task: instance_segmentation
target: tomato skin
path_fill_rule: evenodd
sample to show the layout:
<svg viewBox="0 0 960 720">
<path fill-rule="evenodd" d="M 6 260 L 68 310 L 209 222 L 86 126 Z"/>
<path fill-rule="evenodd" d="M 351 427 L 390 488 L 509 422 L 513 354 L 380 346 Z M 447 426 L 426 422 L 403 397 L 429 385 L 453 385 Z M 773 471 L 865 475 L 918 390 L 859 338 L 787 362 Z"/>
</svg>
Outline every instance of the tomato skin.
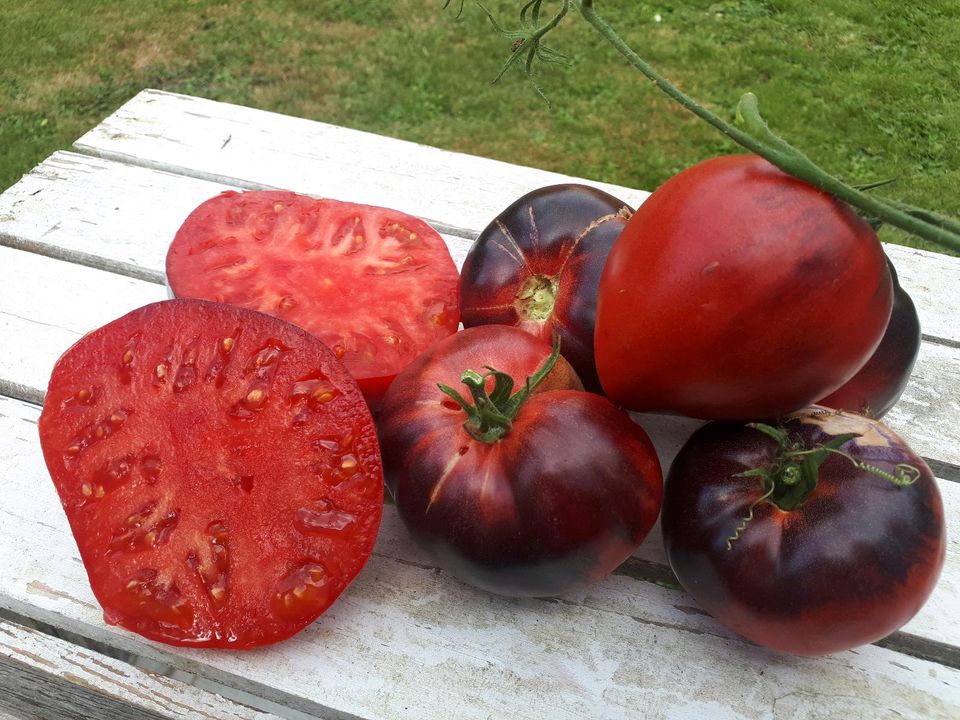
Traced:
<svg viewBox="0 0 960 720">
<path fill-rule="evenodd" d="M 884 254 L 873 230 L 845 205 L 813 187 L 792 178 L 757 156 L 738 155 L 713 158 L 677 174 L 654 192 L 635 213 L 609 255 L 600 283 L 595 342 L 597 366 L 603 388 L 611 399 L 635 411 L 659 411 L 709 419 L 748 419 L 779 416 L 799 409 L 834 391 L 856 373 L 880 342 L 892 309 L 892 285 Z"/>
<path fill-rule="evenodd" d="M 166 271 L 169 287 L 175 296 L 224 302 L 274 315 L 295 324 L 319 337 L 349 369 L 374 409 L 398 370 L 435 341 L 457 331 L 459 324 L 458 271 L 441 236 L 423 220 L 392 209 L 306 196 L 286 191 L 227 191 L 202 203 L 189 214 L 175 236 L 166 255 Z"/>
<path fill-rule="evenodd" d="M 103 608 L 105 621 L 171 645 L 244 649 L 278 642 L 301 630 L 330 606 L 359 572 L 372 552 L 382 512 L 382 468 L 372 418 L 358 387 L 345 368 L 317 338 L 288 322 L 241 308 L 197 300 L 171 300 L 142 307 L 84 336 L 59 359 L 52 374 L 38 428 L 45 461 L 68 519 L 94 593 Z"/>
<path fill-rule="evenodd" d="M 492 592 L 516 596 L 548 596 L 569 592 L 604 577 L 631 554 L 655 522 L 661 501 L 662 483 L 659 461 L 648 437 L 626 414 L 598 395 L 562 387 L 574 383 L 568 370 L 551 379 L 524 404 L 507 435 L 491 445 L 473 439 L 462 427 L 467 415 L 436 388 L 438 382 L 462 388 L 458 377 L 466 369 L 491 365 L 517 379 L 533 373 L 550 353 L 549 346 L 517 328 L 484 325 L 464 331 L 442 342 L 403 371 L 388 392 L 378 421 L 387 483 L 400 514 L 416 539 L 448 571 L 466 582 Z"/>
<path fill-rule="evenodd" d="M 764 500 L 755 506 L 752 517 L 728 551 L 727 544 L 762 493 L 760 479 L 737 474 L 770 462 L 777 443 L 757 430 L 736 422 L 712 422 L 695 432 L 679 453 L 668 474 L 661 521 L 668 561 L 685 589 L 716 619 L 750 640 L 777 651 L 803 655 L 821 655 L 841 651 L 881 639 L 906 623 L 921 607 L 933 589 L 944 561 L 946 543 L 942 500 L 929 468 L 902 440 L 882 424 L 855 415 L 818 408 L 797 413 L 784 426 L 811 447 L 849 431 L 863 434 L 840 447 L 856 459 L 894 474 L 896 463 L 909 463 L 921 472 L 915 484 L 901 487 L 854 466 L 848 459 L 832 455 L 821 466 L 817 488 L 801 507 L 787 512 Z"/>
<path fill-rule="evenodd" d="M 560 333 L 562 354 L 572 365 L 588 390 L 600 391 L 593 350 L 597 295 L 600 277 L 609 252 L 633 211 L 621 201 L 597 188 L 575 184 L 563 184 L 537 189 L 516 200 L 485 228 L 469 251 L 461 271 L 460 300 L 462 320 L 465 327 L 489 324 L 503 324 L 519 327 L 550 343 L 554 332 Z M 555 297 L 548 310 L 532 318 L 523 297 L 536 278 L 555 284 Z"/>
<path fill-rule="evenodd" d="M 894 266 L 889 263 L 894 289 L 892 312 L 887 328 L 879 345 L 863 367 L 847 382 L 828 396 L 820 400 L 817 404 L 833 408 L 856 412 L 875 419 L 883 417 L 897 402 L 907 385 L 918 355 L 922 339 L 921 327 L 915 306 L 910 296 L 900 285 Z"/>
</svg>

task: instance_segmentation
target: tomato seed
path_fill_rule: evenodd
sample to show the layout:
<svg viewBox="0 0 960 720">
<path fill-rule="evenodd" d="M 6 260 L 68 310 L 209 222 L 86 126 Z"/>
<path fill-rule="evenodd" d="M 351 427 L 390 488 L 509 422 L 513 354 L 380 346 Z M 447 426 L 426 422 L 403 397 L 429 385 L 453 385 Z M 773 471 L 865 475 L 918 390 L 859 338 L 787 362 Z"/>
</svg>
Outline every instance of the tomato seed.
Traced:
<svg viewBox="0 0 960 720">
<path fill-rule="evenodd" d="M 260 389 L 253 389 L 245 396 L 245 404 L 252 409 L 256 409 L 261 407 L 266 399 L 266 395 L 264 391 Z"/>
</svg>

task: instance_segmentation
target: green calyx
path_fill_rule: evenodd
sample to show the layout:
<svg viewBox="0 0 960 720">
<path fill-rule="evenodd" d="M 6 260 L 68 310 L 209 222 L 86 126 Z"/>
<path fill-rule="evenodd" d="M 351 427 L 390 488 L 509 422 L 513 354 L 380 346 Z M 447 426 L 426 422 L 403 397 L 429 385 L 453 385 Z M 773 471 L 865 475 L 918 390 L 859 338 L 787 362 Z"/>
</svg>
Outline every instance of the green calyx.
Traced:
<svg viewBox="0 0 960 720">
<path fill-rule="evenodd" d="M 820 467 L 832 451 L 836 451 L 849 440 L 860 436 L 854 432 L 836 436 L 826 443 L 809 450 L 800 438 L 791 438 L 784 429 L 760 423 L 751 423 L 747 426 L 759 430 L 777 441 L 778 445 L 773 462 L 769 466 L 748 470 L 738 475 L 744 477 L 761 477 L 765 491 L 765 499 L 784 511 L 795 510 L 803 504 L 816 488 Z"/>
<path fill-rule="evenodd" d="M 559 335 L 554 335 L 552 352 L 536 372 L 528 377 L 520 390 L 513 392 L 515 384 L 512 376 L 485 365 L 486 373 L 480 373 L 468 368 L 461 376 L 461 382 L 467 386 L 473 399 L 472 404 L 451 387 L 438 383 L 439 389 L 458 404 L 468 416 L 463 427 L 472 438 L 488 444 L 493 444 L 508 434 L 519 411 L 535 389 L 552 370 L 560 354 Z M 495 382 L 489 394 L 486 389 L 487 379 L 492 377 Z"/>
<path fill-rule="evenodd" d="M 777 442 L 777 449 L 770 464 L 738 473 L 736 477 L 759 477 L 762 484 L 763 494 L 751 504 L 747 514 L 738 525 L 733 535 L 727 538 L 727 549 L 731 550 L 752 520 L 757 506 L 764 502 L 772 503 L 785 512 L 795 510 L 803 505 L 816 489 L 820 467 L 830 455 L 837 455 L 846 459 L 859 469 L 881 477 L 897 487 L 912 485 L 920 476 L 920 469 L 908 464 L 898 464 L 893 474 L 857 459 L 839 449 L 845 444 L 860 435 L 856 433 L 848 433 L 834 436 L 827 442 L 808 449 L 802 439 L 796 436 L 791 437 L 784 428 L 771 426 L 763 423 L 749 423 L 748 426 L 766 434 Z"/>
<path fill-rule="evenodd" d="M 531 275 L 525 281 L 516 295 L 516 308 L 521 320 L 542 322 L 549 319 L 554 309 L 558 288 L 558 284 L 555 278 L 542 275 Z"/>
</svg>

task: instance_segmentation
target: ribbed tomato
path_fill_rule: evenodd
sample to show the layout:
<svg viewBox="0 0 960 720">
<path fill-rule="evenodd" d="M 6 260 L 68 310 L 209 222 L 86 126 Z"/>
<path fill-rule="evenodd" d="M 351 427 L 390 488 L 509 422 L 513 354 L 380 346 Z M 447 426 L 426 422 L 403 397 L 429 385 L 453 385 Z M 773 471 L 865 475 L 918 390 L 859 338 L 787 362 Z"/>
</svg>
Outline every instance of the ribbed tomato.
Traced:
<svg viewBox="0 0 960 720">
<path fill-rule="evenodd" d="M 553 333 L 559 333 L 563 355 L 572 365 L 588 390 L 599 391 L 593 347 L 597 298 L 600 277 L 609 252 L 633 211 L 617 198 L 590 186 L 574 184 L 563 184 L 539 188 L 514 201 L 482 231 L 466 257 L 461 274 L 460 297 L 462 320 L 466 327 L 488 324 L 515 325 L 550 343 Z"/>
<path fill-rule="evenodd" d="M 942 499 L 929 467 L 894 433 L 881 423 L 853 414 L 815 407 L 794 414 L 778 427 L 734 422 L 711 422 L 694 433 L 676 457 L 667 477 L 661 522 L 668 561 L 685 589 L 715 618 L 756 643 L 780 651 L 805 655 L 818 655 L 842 651 L 886 637 L 913 617 L 931 594 L 944 562 L 946 541 Z"/>
<path fill-rule="evenodd" d="M 465 330 L 435 345 L 400 373 L 384 399 L 379 424 L 386 478 L 400 514 L 416 539 L 452 574 L 481 588 L 508 595 L 555 595 L 575 590 L 610 573 L 633 552 L 653 526 L 660 508 L 662 481 L 658 457 L 646 433 L 623 412 L 599 395 L 582 391 L 570 367 L 543 342 L 516 327 L 487 325 Z"/>
<path fill-rule="evenodd" d="M 105 619 L 155 640 L 178 645 L 247 648 L 283 640 L 312 622 L 337 598 L 365 564 L 373 548 L 382 510 L 382 469 L 373 421 L 359 389 L 344 367 L 318 339 L 288 322 L 240 308 L 197 300 L 174 300 L 143 307 L 83 337 L 59 359 L 52 374 L 38 428 L 43 452 Z"/>
</svg>

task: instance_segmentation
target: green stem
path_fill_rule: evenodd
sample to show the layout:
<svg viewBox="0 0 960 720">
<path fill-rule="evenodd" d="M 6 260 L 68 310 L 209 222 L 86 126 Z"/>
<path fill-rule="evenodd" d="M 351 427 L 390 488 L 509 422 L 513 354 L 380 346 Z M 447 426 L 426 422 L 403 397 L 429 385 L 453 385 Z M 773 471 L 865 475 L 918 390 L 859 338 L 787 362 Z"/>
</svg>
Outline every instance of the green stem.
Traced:
<svg viewBox="0 0 960 720">
<path fill-rule="evenodd" d="M 960 223 L 898 203 L 889 202 L 867 195 L 823 170 L 801 152 L 771 132 L 759 114 L 755 97 L 750 93 L 744 94 L 737 112 L 747 128 L 746 132 L 728 123 L 681 91 L 641 58 L 595 11 L 593 0 L 572 0 L 579 9 L 582 16 L 637 69 L 653 82 L 662 91 L 740 145 L 763 157 L 786 173 L 824 191 L 880 220 L 929 241 L 960 252 Z"/>
<path fill-rule="evenodd" d="M 472 404 L 451 387 L 443 384 L 438 384 L 439 389 L 458 404 L 467 415 L 463 427 L 472 438 L 488 444 L 493 444 L 508 434 L 520 409 L 538 386 L 552 370 L 560 355 L 560 345 L 559 336 L 555 334 L 551 353 L 540 367 L 527 379 L 521 389 L 513 394 L 514 382 L 509 375 L 488 366 L 485 374 L 469 369 L 463 372 L 460 379 L 469 389 L 473 400 Z M 489 395 L 486 389 L 486 380 L 492 377 L 495 385 Z"/>
</svg>

